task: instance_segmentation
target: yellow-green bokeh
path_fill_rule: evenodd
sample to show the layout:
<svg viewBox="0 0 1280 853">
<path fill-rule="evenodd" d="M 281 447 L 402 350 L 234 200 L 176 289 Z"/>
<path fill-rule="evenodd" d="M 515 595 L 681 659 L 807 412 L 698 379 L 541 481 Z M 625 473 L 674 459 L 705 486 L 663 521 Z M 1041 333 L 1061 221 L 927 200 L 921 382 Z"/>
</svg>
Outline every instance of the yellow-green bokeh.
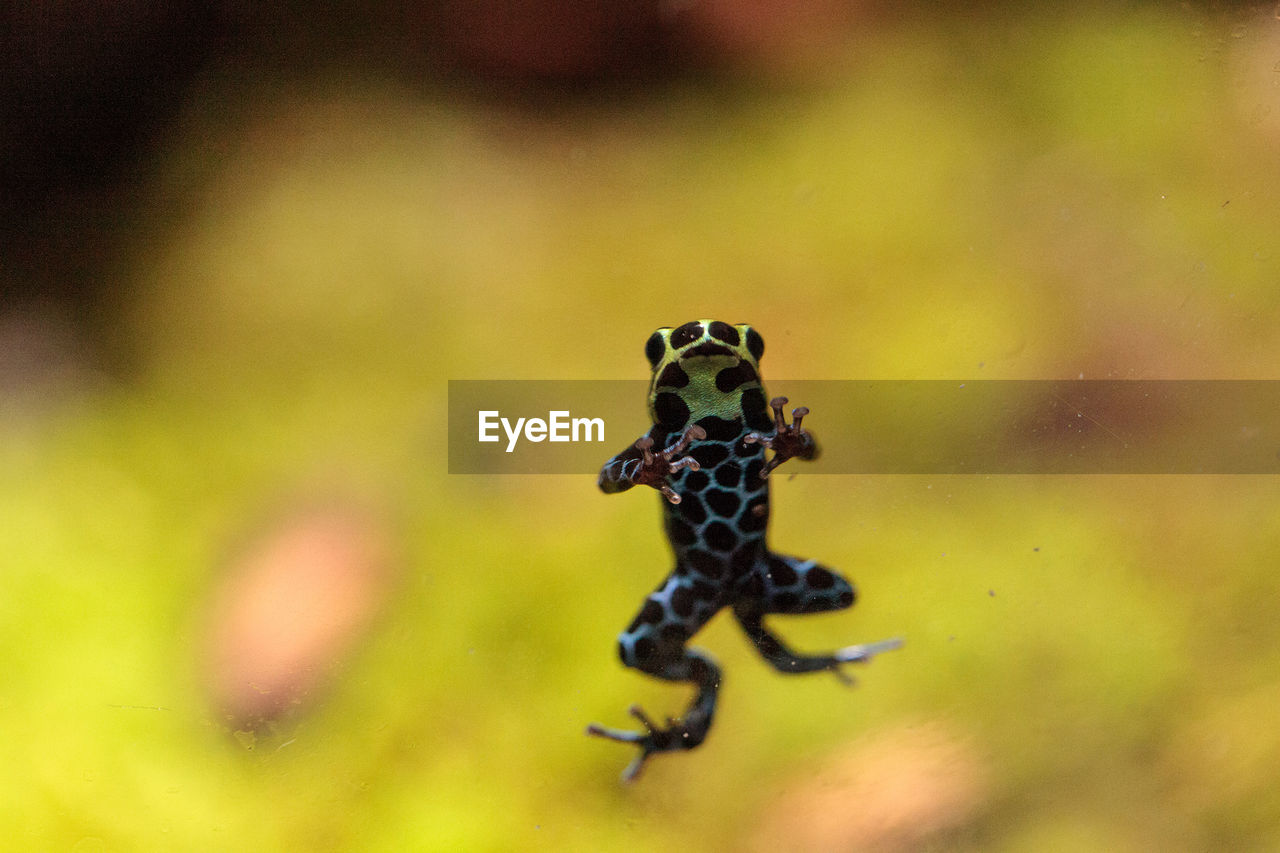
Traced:
<svg viewBox="0 0 1280 853">
<path fill-rule="evenodd" d="M 1280 109 L 1280 76 L 1256 58 L 1278 43 L 1272 16 L 1094 5 L 1081 12 L 881 21 L 840 62 L 800 83 L 679 81 L 619 103 L 552 103 L 539 110 L 340 75 L 282 88 L 210 82 L 156 158 L 146 222 L 118 274 L 128 286 L 112 324 L 138 366 L 129 380 L 90 382 L 49 412 L 5 420 L 0 445 L 0 532 L 3 536 L 0 820 L 19 849 L 765 849 L 814 847 L 829 837 L 928 849 L 1263 849 L 1280 843 L 1277 581 L 1280 483 L 1269 477 L 779 477 L 772 537 L 781 549 L 830 562 L 857 581 L 863 598 L 853 611 L 776 622 L 797 648 L 905 636 L 906 648 L 875 661 L 852 692 L 827 677 L 785 679 L 766 668 L 723 616 L 697 638 L 726 665 L 717 728 L 699 751 L 657 759 L 633 788 L 616 784 L 627 750 L 582 736 L 588 721 L 619 724 L 632 701 L 659 715 L 681 711 L 687 692 L 620 668 L 613 639 L 670 566 L 652 494 L 599 495 L 590 477 L 449 477 L 445 472 L 445 391 L 448 378 L 643 378 L 643 342 L 653 328 L 703 316 L 753 323 L 766 337 L 765 378 L 1274 378 L 1280 359 L 1280 143 L 1269 110 Z M 204 606 L 230 543 L 273 505 L 315 485 L 382 509 L 397 540 L 402 575 L 380 616 L 314 707 L 250 737 L 213 713 L 199 681 Z M 845 756 L 883 755 L 896 774 L 852 811 L 885 809 L 885 834 L 863 813 L 848 836 L 819 836 L 820 816 L 782 810 Z M 235 96 L 243 105 L 232 115 L 207 108 Z"/>
</svg>

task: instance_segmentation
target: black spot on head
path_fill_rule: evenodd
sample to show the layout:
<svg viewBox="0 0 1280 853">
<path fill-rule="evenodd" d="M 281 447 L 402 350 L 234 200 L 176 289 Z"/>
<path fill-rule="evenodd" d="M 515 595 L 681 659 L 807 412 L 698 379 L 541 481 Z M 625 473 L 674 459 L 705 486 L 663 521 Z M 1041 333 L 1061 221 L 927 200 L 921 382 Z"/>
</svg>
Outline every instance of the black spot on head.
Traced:
<svg viewBox="0 0 1280 853">
<path fill-rule="evenodd" d="M 811 613 L 825 611 L 831 609 L 829 601 L 821 597 L 813 597 L 806 600 L 801 608 L 801 612 Z"/>
<path fill-rule="evenodd" d="M 797 573 L 783 560 L 774 557 L 768 560 L 769 575 L 771 580 L 776 586 L 787 587 L 794 585 L 799 579 Z"/>
<path fill-rule="evenodd" d="M 655 387 L 684 388 L 689 382 L 689 376 L 678 364 L 673 362 L 666 367 L 660 375 L 658 379 Z"/>
<path fill-rule="evenodd" d="M 682 358 L 696 356 L 732 356 L 736 355 L 734 351 L 720 344 L 708 341 L 706 341 L 681 353 Z"/>
<path fill-rule="evenodd" d="M 771 410 L 767 407 L 762 389 L 757 387 L 744 391 L 741 396 L 741 403 L 744 419 L 749 428 L 768 433 L 774 431 L 774 423 Z"/>
<path fill-rule="evenodd" d="M 718 520 L 707 525 L 703 533 L 704 541 L 712 548 L 717 551 L 726 552 L 731 551 L 737 543 L 737 537 L 729 526 Z"/>
<path fill-rule="evenodd" d="M 702 443 L 690 451 L 689 455 L 693 457 L 699 463 L 702 468 L 707 469 L 713 468 L 728 457 L 729 451 L 723 444 Z"/>
<path fill-rule="evenodd" d="M 737 346 L 740 342 L 740 336 L 737 330 L 732 326 L 721 321 L 714 321 L 709 325 L 708 330 L 711 336 L 732 346 Z"/>
<path fill-rule="evenodd" d="M 737 486 L 740 480 L 741 472 L 741 468 L 735 464 L 733 465 L 724 465 L 720 466 L 715 469 L 714 480 L 720 486 L 731 489 Z"/>
<path fill-rule="evenodd" d="M 655 331 L 648 339 L 645 346 L 645 351 L 646 357 L 652 368 L 656 366 L 661 359 L 665 351 L 665 345 L 661 331 Z"/>
<path fill-rule="evenodd" d="M 672 592 L 670 598 L 670 604 L 673 613 L 681 619 L 687 618 L 693 613 L 694 597 L 689 588 L 682 586 L 677 586 Z"/>
<path fill-rule="evenodd" d="M 838 597 L 839 606 L 842 608 L 846 608 L 852 605 L 855 599 L 855 594 L 852 589 L 841 592 Z"/>
<path fill-rule="evenodd" d="M 718 372 L 715 381 L 717 389 L 724 393 L 728 393 L 742 386 L 758 379 L 757 372 L 744 362 L 740 362 L 736 366 L 725 368 Z"/>
<path fill-rule="evenodd" d="M 683 428 L 687 423 L 690 413 L 688 406 L 682 398 L 673 392 L 660 392 L 654 400 L 654 413 L 661 425 L 674 430 Z"/>
<path fill-rule="evenodd" d="M 684 324 L 672 331 L 669 339 L 672 346 L 678 349 L 685 346 L 703 336 L 703 329 L 701 324 L 695 321 Z"/>
<path fill-rule="evenodd" d="M 758 363 L 764 353 L 764 342 L 762 338 L 756 330 L 752 328 L 746 332 L 746 341 L 748 350 Z"/>
<path fill-rule="evenodd" d="M 720 578 L 725 570 L 722 562 L 707 552 L 697 549 L 690 549 L 685 554 L 685 560 L 694 571 L 706 577 L 716 579 Z"/>
<path fill-rule="evenodd" d="M 705 506 L 696 494 L 682 492 L 681 493 L 682 500 L 680 504 L 676 505 L 676 509 L 683 518 L 693 525 L 698 525 L 705 521 L 707 517 Z"/>
<path fill-rule="evenodd" d="M 739 530 L 745 533 L 757 532 L 766 529 L 768 518 L 768 496 L 760 495 L 748 502 L 746 511 L 742 514 L 737 523 Z"/>
<path fill-rule="evenodd" d="M 805 573 L 805 581 L 810 588 L 819 590 L 831 588 L 835 583 L 835 579 L 832 573 L 826 569 L 820 566 L 814 566 Z"/>
<path fill-rule="evenodd" d="M 707 415 L 696 422 L 706 431 L 706 440 L 726 442 L 736 439 L 742 429 L 734 420 L 728 420 L 712 415 Z"/>
<path fill-rule="evenodd" d="M 697 535 L 690 525 L 681 519 L 670 515 L 667 520 L 667 533 L 669 538 L 673 543 L 683 546 L 689 545 L 696 541 Z"/>
<path fill-rule="evenodd" d="M 704 471 L 690 471 L 685 477 L 683 484 L 684 490 L 695 493 L 701 492 L 709 485 L 710 481 L 709 475 Z"/>
<path fill-rule="evenodd" d="M 712 489 L 704 495 L 704 499 L 709 507 L 718 515 L 727 519 L 732 519 L 742 505 L 739 497 L 731 492 L 716 489 Z"/>
</svg>

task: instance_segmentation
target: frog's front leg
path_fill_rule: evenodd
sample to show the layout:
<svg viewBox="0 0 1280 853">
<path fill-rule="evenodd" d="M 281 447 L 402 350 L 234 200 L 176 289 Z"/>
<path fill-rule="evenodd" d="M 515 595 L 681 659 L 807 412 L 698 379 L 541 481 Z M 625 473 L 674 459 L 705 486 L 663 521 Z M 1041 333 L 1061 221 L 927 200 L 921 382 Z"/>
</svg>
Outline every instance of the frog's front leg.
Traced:
<svg viewBox="0 0 1280 853">
<path fill-rule="evenodd" d="M 685 714 L 679 719 L 667 718 L 667 728 L 660 728 L 636 705 L 629 711 L 643 726 L 643 731 L 612 728 L 593 723 L 587 729 L 588 734 L 636 745 L 641 751 L 622 773 L 623 780 L 629 782 L 636 779 L 650 755 L 663 752 L 692 749 L 703 742 L 712 724 L 721 677 L 718 665 L 706 653 L 685 647 L 686 640 L 702 626 L 719 607 L 715 591 L 678 570 L 651 594 L 631 624 L 619 638 L 619 653 L 624 664 L 665 680 L 692 682 L 698 692 Z"/>
<path fill-rule="evenodd" d="M 758 443 L 774 452 L 774 456 L 763 467 L 760 476 L 765 478 L 772 470 L 791 458 L 814 459 L 818 453 L 818 447 L 812 435 L 801 426 L 802 420 L 809 412 L 808 407 L 798 407 L 792 411 L 793 424 L 787 425 L 782 409 L 788 402 L 788 398 L 779 396 L 769 402 L 774 414 L 775 430 L 774 435 L 767 436 L 759 432 L 752 432 L 742 438 L 743 442 L 747 444 Z"/>
<path fill-rule="evenodd" d="M 599 488 L 607 493 L 620 492 L 637 485 L 646 485 L 660 490 L 670 503 L 679 505 L 681 498 L 667 483 L 667 477 L 683 468 L 699 470 L 699 463 L 691 457 L 683 455 L 693 441 L 704 439 L 707 434 L 702 427 L 695 424 L 686 428 L 677 441 L 660 451 L 654 452 L 654 439 L 652 433 L 641 437 L 630 447 L 607 462 L 601 471 L 598 480 Z"/>
</svg>

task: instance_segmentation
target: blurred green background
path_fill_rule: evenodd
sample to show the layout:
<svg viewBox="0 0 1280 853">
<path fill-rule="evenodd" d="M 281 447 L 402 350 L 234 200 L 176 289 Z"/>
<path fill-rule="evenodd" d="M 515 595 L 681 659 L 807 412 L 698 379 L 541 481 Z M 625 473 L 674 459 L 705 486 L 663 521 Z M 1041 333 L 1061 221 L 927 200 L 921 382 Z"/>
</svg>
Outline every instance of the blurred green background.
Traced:
<svg viewBox="0 0 1280 853">
<path fill-rule="evenodd" d="M 613 640 L 670 567 L 654 495 L 603 497 L 590 477 L 464 477 L 445 474 L 447 379 L 643 378 L 648 332 L 701 316 L 753 323 L 767 339 L 764 378 L 1277 378 L 1280 345 L 1280 21 L 1272 7 L 1097 3 L 1064 8 L 856 7 L 810 1 L 798 19 L 776 4 L 719 2 L 695 49 L 655 36 L 620 62 L 606 51 L 569 68 L 502 54 L 476 36 L 430 43 L 439 63 L 412 64 L 414 39 L 370 14 L 337 36 L 320 23 L 274 51 L 271 27 L 232 27 L 146 128 L 104 190 L 59 177 L 8 218 L 0 429 L 0 729 L 0 820 L 12 849 L 1262 850 L 1280 848 L 1280 619 L 1276 618 L 1280 483 L 1271 477 L 870 477 L 801 475 L 776 482 L 773 543 L 840 568 L 863 592 L 854 610 L 772 622 L 798 649 L 904 636 L 908 645 L 863 669 L 853 691 L 828 677 L 780 678 L 722 614 L 697 639 L 727 670 L 717 725 L 702 749 L 654 760 L 634 787 L 617 783 L 632 751 L 582 735 L 588 721 L 620 726 L 632 701 L 656 715 L 680 713 L 688 691 L 621 668 Z M 396 47 L 376 63 L 350 45 L 364 39 Z"/>
</svg>

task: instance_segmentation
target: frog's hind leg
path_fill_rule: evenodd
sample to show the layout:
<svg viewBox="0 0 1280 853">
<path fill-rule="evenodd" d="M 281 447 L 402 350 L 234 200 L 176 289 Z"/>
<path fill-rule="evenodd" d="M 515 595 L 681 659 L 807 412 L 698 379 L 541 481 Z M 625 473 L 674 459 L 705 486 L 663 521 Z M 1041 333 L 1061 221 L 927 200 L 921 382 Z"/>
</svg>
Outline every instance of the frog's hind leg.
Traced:
<svg viewBox="0 0 1280 853">
<path fill-rule="evenodd" d="M 704 740 L 712 724 L 722 672 L 712 658 L 700 650 L 687 648 L 685 643 L 716 611 L 719 605 L 707 585 L 676 572 L 650 594 L 640 612 L 619 638 L 619 653 L 624 664 L 665 680 L 691 682 L 698 690 L 692 704 L 680 719 L 667 718 L 665 728 L 659 727 L 636 705 L 629 711 L 644 726 L 641 732 L 591 724 L 586 731 L 590 734 L 637 745 L 641 751 L 623 773 L 623 781 L 631 781 L 639 774 L 646 760 L 655 753 L 692 749 Z"/>
<path fill-rule="evenodd" d="M 769 613 L 799 614 L 843 609 L 852 605 L 857 597 L 853 585 L 839 574 L 815 561 L 767 553 L 756 565 L 745 581 L 734 607 L 735 616 L 745 632 L 765 659 L 780 672 L 789 674 L 822 671 L 830 671 L 847 684 L 853 680 L 840 669 L 843 664 L 868 661 L 876 654 L 901 647 L 903 641 L 896 639 L 844 647 L 825 654 L 807 655 L 794 652 L 763 624 L 763 617 Z"/>
</svg>

